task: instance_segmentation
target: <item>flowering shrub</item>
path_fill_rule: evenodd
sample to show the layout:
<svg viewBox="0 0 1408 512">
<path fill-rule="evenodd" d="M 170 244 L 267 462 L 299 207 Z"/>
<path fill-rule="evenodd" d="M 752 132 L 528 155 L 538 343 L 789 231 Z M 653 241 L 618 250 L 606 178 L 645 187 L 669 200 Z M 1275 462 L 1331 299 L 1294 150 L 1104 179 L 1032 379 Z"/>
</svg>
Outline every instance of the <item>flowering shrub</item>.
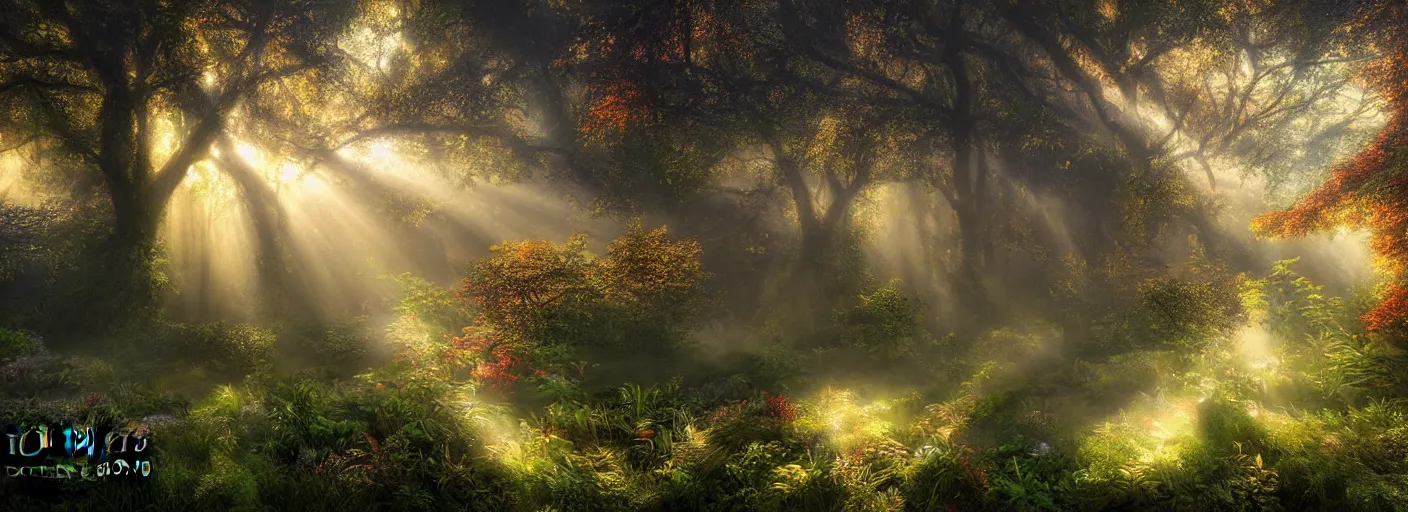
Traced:
<svg viewBox="0 0 1408 512">
<path fill-rule="evenodd" d="M 782 395 L 770 395 L 764 391 L 763 396 L 766 404 L 768 416 L 775 420 L 786 423 L 791 423 L 797 419 L 798 411 L 797 406 L 791 403 L 787 398 Z"/>
</svg>

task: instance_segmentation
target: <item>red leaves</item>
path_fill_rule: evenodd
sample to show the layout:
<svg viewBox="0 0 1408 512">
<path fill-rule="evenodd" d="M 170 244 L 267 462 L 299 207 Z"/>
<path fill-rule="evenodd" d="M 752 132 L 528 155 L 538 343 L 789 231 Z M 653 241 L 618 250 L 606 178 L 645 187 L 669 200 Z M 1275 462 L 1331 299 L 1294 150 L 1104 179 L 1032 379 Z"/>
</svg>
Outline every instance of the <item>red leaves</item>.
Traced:
<svg viewBox="0 0 1408 512">
<path fill-rule="evenodd" d="M 796 420 L 798 415 L 798 408 L 782 395 L 770 395 L 766 392 L 763 392 L 763 397 L 765 401 L 768 416 L 775 420 L 786 423 L 790 423 Z"/>
<path fill-rule="evenodd" d="M 471 372 L 472 377 L 488 384 L 495 389 L 504 389 L 521 379 L 514 371 L 520 358 L 513 344 L 507 343 L 495 333 L 481 331 L 453 339 L 452 343 L 456 350 L 468 353 L 475 357 L 478 363 Z"/>
<path fill-rule="evenodd" d="M 1408 8 L 1388 2 L 1373 5 L 1361 15 L 1356 27 L 1374 34 L 1373 43 L 1380 46 L 1384 56 L 1365 69 L 1366 76 L 1393 108 L 1388 124 L 1372 144 L 1349 160 L 1334 167 L 1327 181 L 1304 196 L 1291 209 L 1263 214 L 1253 221 L 1252 230 L 1262 237 L 1297 237 L 1338 227 L 1367 228 L 1373 235 L 1371 245 L 1379 265 L 1402 282 L 1408 279 L 1408 39 L 1402 28 L 1408 25 Z M 1408 292 L 1399 284 L 1388 289 L 1378 306 L 1361 318 L 1371 331 L 1403 326 L 1408 320 Z"/>
<path fill-rule="evenodd" d="M 1408 331 L 1408 287 L 1401 285 L 1393 285 L 1386 291 L 1380 303 L 1375 308 L 1364 315 L 1361 319 L 1370 330 L 1380 331 L 1389 330 Z"/>
</svg>

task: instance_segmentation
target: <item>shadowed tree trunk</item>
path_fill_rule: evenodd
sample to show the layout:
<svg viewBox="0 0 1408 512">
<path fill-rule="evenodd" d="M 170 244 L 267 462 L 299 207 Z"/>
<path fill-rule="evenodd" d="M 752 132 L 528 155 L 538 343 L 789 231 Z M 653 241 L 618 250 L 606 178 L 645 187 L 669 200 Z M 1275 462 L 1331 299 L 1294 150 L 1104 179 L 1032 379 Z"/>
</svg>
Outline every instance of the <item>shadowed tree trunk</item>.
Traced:
<svg viewBox="0 0 1408 512">
<path fill-rule="evenodd" d="M 962 8 L 964 4 L 960 1 L 954 4 L 942 58 L 944 66 L 950 71 L 954 84 L 953 109 L 949 124 L 953 156 L 952 189 L 951 201 L 959 224 L 961 253 L 959 262 L 960 274 L 955 281 L 967 310 L 980 314 L 990 310 L 989 299 L 985 290 L 982 276 L 991 256 L 991 238 L 986 226 L 987 188 L 988 175 L 985 158 L 977 141 L 973 108 L 975 92 L 962 51 L 964 45 Z"/>
</svg>

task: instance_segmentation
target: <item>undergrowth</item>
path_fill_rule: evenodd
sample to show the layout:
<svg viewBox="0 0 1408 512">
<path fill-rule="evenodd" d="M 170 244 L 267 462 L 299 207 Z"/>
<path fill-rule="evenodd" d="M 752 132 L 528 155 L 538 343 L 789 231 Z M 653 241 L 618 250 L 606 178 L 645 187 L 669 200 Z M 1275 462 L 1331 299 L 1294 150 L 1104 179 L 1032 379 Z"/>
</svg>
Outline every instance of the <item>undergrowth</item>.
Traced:
<svg viewBox="0 0 1408 512">
<path fill-rule="evenodd" d="M 860 297 L 809 343 L 777 338 L 749 370 L 723 379 L 587 386 L 590 363 L 575 362 L 571 346 L 538 358 L 525 351 L 502 371 L 522 371 L 508 386 L 473 369 L 493 362 L 494 352 L 466 353 L 461 335 L 478 313 L 453 294 L 410 276 L 397 278 L 406 291 L 384 338 L 396 350 L 394 359 L 368 368 L 357 322 L 319 334 L 281 332 L 250 325 L 170 325 L 152 339 L 168 344 L 162 362 L 185 362 L 184 370 L 150 378 L 117 370 L 113 362 L 50 353 L 33 333 L 0 330 L 7 387 L 6 418 L 147 422 L 156 448 L 153 476 L 143 481 L 74 482 L 61 493 L 42 493 L 7 479 L 10 507 L 20 510 L 798 510 L 817 511 L 966 510 L 1408 510 L 1408 428 L 1403 355 L 1357 328 L 1355 303 L 1330 297 L 1291 270 L 1287 262 L 1262 279 L 1238 278 L 1238 287 L 1160 280 L 1139 288 L 1145 299 L 1112 309 L 1093 337 L 1124 349 L 1066 357 L 1049 352 L 1060 329 L 1037 322 L 994 330 L 970 340 L 932 336 L 919 327 L 918 310 L 893 284 Z M 815 372 L 827 353 L 846 353 L 867 365 L 927 372 L 934 385 L 905 388 L 838 378 L 829 383 Z M 318 346 L 328 371 L 279 372 L 271 362 L 284 338 Z M 227 381 L 195 396 L 177 394 L 183 378 Z M 477 328 L 505 335 L 508 326 L 480 323 Z M 39 390 L 67 392 L 67 397 L 34 398 Z M 794 371 L 769 374 L 783 358 Z"/>
</svg>

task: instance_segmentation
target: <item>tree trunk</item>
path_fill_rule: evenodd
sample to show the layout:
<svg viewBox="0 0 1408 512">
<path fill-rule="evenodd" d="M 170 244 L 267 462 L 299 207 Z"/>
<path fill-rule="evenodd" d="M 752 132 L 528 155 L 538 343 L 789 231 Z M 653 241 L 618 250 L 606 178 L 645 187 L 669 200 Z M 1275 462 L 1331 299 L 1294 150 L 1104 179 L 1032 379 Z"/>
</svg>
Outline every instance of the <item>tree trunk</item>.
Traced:
<svg viewBox="0 0 1408 512">
<path fill-rule="evenodd" d="M 966 310 L 977 312 L 987 311 L 988 300 L 982 285 L 982 277 L 985 249 L 982 211 L 985 198 L 981 194 L 986 194 L 986 177 L 983 169 L 975 169 L 972 156 L 975 150 L 972 105 L 974 101 L 974 91 L 961 50 L 963 45 L 962 34 L 961 1 L 955 4 L 942 60 L 953 77 L 955 87 L 953 114 L 951 121 L 952 149 L 954 154 L 953 179 L 955 213 L 959 224 L 961 249 L 960 262 L 960 273 L 955 284 L 965 302 Z"/>
<path fill-rule="evenodd" d="M 112 229 L 106 238 L 90 248 L 84 259 L 97 263 L 81 270 L 69 296 L 58 304 L 55 313 L 55 332 L 80 336 L 97 336 L 108 335 L 148 318 L 154 311 L 159 297 L 153 269 L 156 241 L 154 230 L 155 223 L 149 209 L 131 189 L 109 188 L 114 213 Z"/>
</svg>

